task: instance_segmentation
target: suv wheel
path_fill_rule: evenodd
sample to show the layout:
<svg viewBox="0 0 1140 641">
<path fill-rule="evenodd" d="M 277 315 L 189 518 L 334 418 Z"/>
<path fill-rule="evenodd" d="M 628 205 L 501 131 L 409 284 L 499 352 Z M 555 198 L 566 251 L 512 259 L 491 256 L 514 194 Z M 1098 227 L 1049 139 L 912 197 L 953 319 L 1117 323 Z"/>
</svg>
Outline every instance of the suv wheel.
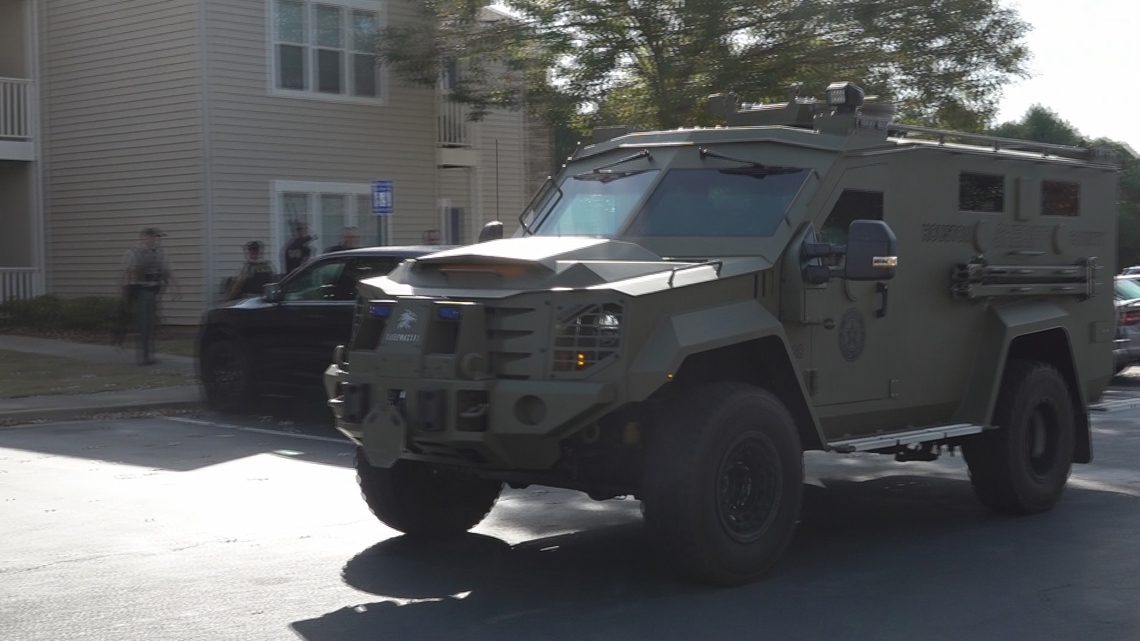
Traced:
<svg viewBox="0 0 1140 641">
<path fill-rule="evenodd" d="M 652 433 L 647 453 L 643 493 L 645 523 L 653 542 L 668 563 L 674 564 L 683 574 L 701 582 L 733 586 L 755 580 L 771 568 L 791 541 L 800 513 L 803 490 L 803 451 L 794 421 L 784 405 L 770 392 L 743 384 L 723 383 L 698 388 L 677 403 Z"/>
<path fill-rule="evenodd" d="M 218 410 L 231 410 L 239 408 L 248 401 L 252 385 L 249 366 L 244 352 L 237 341 L 229 339 L 218 339 L 207 344 L 202 355 L 200 373 L 206 401 L 211 408 Z"/>
<path fill-rule="evenodd" d="M 356 469 L 363 498 L 375 516 L 383 523 L 410 536 L 429 538 L 441 538 L 461 535 L 482 521 L 492 508 L 502 490 L 502 483 L 463 474 L 460 470 L 416 461 L 399 459 L 391 468 L 373 467 L 359 447 L 356 454 Z"/>
<path fill-rule="evenodd" d="M 978 497 L 987 507 L 1002 513 L 1033 513 L 1048 510 L 1060 499 L 1068 478 L 1073 458 L 1075 435 L 1074 403 L 1068 386 L 1059 372 L 1051 365 L 1033 361 L 1012 361 L 1007 365 L 993 421 L 999 428 L 972 437 L 963 444 L 963 454 L 969 469 L 971 482 Z"/>
</svg>

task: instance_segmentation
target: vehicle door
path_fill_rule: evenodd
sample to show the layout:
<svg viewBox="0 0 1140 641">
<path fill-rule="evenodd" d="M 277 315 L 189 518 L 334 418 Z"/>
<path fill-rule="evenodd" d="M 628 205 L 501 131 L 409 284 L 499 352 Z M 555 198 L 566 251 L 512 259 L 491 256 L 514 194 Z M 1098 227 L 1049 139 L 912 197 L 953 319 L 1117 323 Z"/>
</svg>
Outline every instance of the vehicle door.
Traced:
<svg viewBox="0 0 1140 641">
<path fill-rule="evenodd" d="M 857 282 L 834 278 L 825 287 L 808 290 L 805 300 L 810 318 L 817 319 L 811 330 L 811 384 L 814 404 L 830 438 L 863 431 L 858 417 L 859 409 L 850 404 L 891 398 L 892 391 L 889 355 L 896 316 L 887 307 L 887 283 Z M 889 203 L 886 198 L 887 171 L 883 164 L 848 169 L 814 223 L 819 241 L 845 246 L 848 227 L 853 220 L 884 220 Z M 822 260 L 834 267 L 843 265 L 841 256 Z M 834 417 L 847 417 L 842 421 L 830 420 Z"/>
<path fill-rule="evenodd" d="M 353 300 L 339 295 L 341 282 L 348 262 L 348 257 L 337 257 L 314 262 L 304 266 L 281 284 L 281 298 L 254 339 L 262 344 L 261 351 L 265 359 L 267 379 L 273 382 L 296 384 L 311 384 L 332 360 L 332 348 L 327 346 L 328 325 L 340 316 L 346 315 L 351 319 Z"/>
</svg>

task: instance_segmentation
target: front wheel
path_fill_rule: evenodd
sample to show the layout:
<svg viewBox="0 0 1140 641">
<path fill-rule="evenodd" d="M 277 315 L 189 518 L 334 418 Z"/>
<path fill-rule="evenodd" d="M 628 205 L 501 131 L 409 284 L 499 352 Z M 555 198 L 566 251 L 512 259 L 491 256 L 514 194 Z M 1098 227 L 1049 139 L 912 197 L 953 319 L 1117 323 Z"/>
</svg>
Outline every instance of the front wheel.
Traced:
<svg viewBox="0 0 1140 641">
<path fill-rule="evenodd" d="M 245 354 L 238 342 L 230 339 L 216 339 L 207 344 L 203 350 L 200 360 L 200 375 L 206 401 L 211 408 L 218 410 L 231 410 L 238 409 L 248 402 L 251 395 L 252 383 L 249 364 Z"/>
<path fill-rule="evenodd" d="M 1072 394 L 1062 375 L 1050 364 L 1032 361 L 1011 361 L 1004 376 L 993 421 L 999 428 L 972 437 L 963 444 L 963 453 L 969 469 L 971 482 L 980 501 L 988 507 L 1000 513 L 1035 513 L 1051 509 L 1061 497 L 1070 472 L 1075 444 L 1075 415 Z"/>
<path fill-rule="evenodd" d="M 782 402 L 767 391 L 743 384 L 723 383 L 696 389 L 682 398 L 655 429 L 648 445 L 644 483 L 644 520 L 650 536 L 666 562 L 696 581 L 720 585 L 738 585 L 757 579 L 771 568 L 791 541 L 800 513 L 803 491 L 803 451 L 794 421 Z"/>
<path fill-rule="evenodd" d="M 482 521 L 492 508 L 502 490 L 502 483 L 466 475 L 461 470 L 401 459 L 390 468 L 373 467 L 359 447 L 356 456 L 356 468 L 362 496 L 373 513 L 381 522 L 407 535 L 426 538 L 441 538 L 461 535 Z"/>
</svg>

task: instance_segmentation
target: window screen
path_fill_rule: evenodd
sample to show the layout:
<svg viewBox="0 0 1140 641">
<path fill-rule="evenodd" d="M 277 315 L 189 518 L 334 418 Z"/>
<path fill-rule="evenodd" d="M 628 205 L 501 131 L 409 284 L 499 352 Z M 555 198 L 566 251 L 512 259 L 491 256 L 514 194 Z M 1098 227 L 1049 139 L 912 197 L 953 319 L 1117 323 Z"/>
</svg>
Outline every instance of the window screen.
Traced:
<svg viewBox="0 0 1140 641">
<path fill-rule="evenodd" d="M 959 210 L 967 212 L 1000 213 L 1004 211 L 1005 199 L 1004 200 L 1005 184 L 1004 176 L 997 175 L 962 172 L 959 178 Z"/>
<path fill-rule="evenodd" d="M 1078 183 L 1046 180 L 1042 182 L 1042 216 L 1055 216 L 1076 217 L 1080 215 L 1080 187 Z"/>
</svg>

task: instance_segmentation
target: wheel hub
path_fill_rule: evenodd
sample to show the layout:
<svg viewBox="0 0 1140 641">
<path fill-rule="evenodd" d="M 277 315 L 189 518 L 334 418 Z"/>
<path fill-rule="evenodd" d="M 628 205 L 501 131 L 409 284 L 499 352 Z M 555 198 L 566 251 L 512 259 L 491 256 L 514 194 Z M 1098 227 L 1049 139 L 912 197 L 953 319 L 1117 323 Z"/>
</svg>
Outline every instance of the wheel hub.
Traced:
<svg viewBox="0 0 1140 641">
<path fill-rule="evenodd" d="M 729 447 L 720 464 L 717 482 L 717 508 L 722 526 L 730 537 L 741 542 L 749 542 L 760 538 L 767 530 L 774 518 L 778 508 L 782 482 L 779 456 L 770 440 L 759 433 L 748 433 L 740 437 Z"/>
</svg>

